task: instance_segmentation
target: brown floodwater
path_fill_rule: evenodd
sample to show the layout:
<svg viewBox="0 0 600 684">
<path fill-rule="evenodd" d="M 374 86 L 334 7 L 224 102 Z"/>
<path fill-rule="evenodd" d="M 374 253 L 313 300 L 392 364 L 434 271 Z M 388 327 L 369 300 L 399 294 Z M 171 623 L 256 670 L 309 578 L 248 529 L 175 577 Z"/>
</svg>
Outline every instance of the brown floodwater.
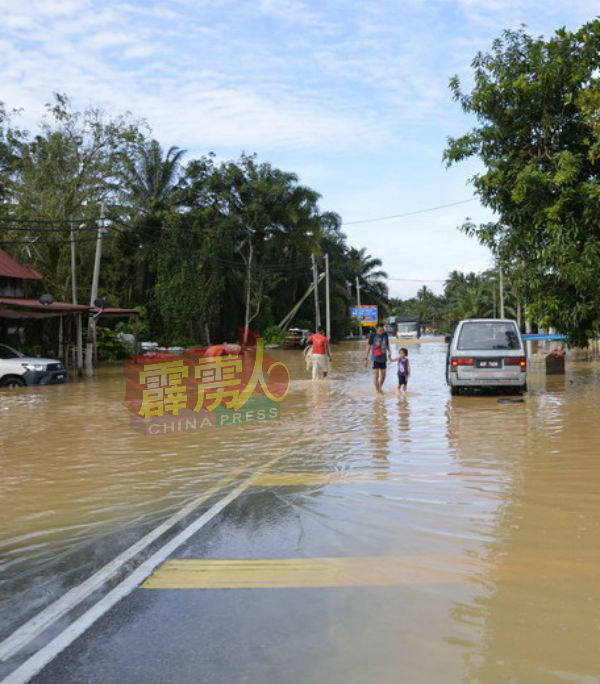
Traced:
<svg viewBox="0 0 600 684">
<path fill-rule="evenodd" d="M 600 365 L 596 362 L 568 362 L 566 376 L 530 375 L 529 392 L 522 403 L 498 403 L 498 396 L 450 396 L 444 380 L 445 344 L 426 341 L 408 346 L 413 371 L 406 400 L 395 395 L 393 372 L 389 373 L 384 396 L 376 396 L 356 342 L 336 345 L 330 379 L 313 384 L 308 378 L 300 352 L 269 352 L 289 366 L 292 384 L 278 420 L 148 437 L 133 431 L 124 405 L 125 382 L 119 365 L 101 368 L 93 380 L 82 379 L 59 386 L 0 391 L 0 639 L 229 473 L 238 481 L 250 467 L 281 455 L 260 486 L 274 486 L 314 521 L 305 555 L 412 558 L 417 574 L 373 594 L 368 615 L 360 602 L 335 616 L 340 640 L 332 636 L 331 659 L 347 660 L 352 649 L 357 653 L 351 673 L 316 658 L 311 677 L 317 682 L 346 673 L 347 681 L 600 682 Z M 346 641 L 356 624 L 366 625 L 357 644 Z"/>
</svg>

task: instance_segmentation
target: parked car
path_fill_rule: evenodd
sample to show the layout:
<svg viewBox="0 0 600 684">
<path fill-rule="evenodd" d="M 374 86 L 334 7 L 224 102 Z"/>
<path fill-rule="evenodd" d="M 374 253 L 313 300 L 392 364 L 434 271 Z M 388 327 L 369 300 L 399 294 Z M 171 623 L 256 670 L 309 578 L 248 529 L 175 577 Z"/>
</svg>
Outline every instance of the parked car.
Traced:
<svg viewBox="0 0 600 684">
<path fill-rule="evenodd" d="M 287 349 L 304 349 L 311 334 L 309 330 L 296 328 L 290 328 L 287 333 L 285 338 L 282 344 L 282 348 Z"/>
<path fill-rule="evenodd" d="M 521 394 L 527 390 L 527 361 L 525 347 L 516 322 L 508 319 L 467 319 L 459 322 L 449 343 L 446 361 L 446 379 L 452 394 L 456 394 L 463 389 L 474 389 L 495 388 L 504 390 L 509 389 Z"/>
<path fill-rule="evenodd" d="M 64 383 L 67 378 L 67 372 L 61 361 L 53 359 L 33 357 L 27 355 L 5 344 L 0 344 L 0 387 L 15 387 L 29 385 L 42 385 Z"/>
</svg>

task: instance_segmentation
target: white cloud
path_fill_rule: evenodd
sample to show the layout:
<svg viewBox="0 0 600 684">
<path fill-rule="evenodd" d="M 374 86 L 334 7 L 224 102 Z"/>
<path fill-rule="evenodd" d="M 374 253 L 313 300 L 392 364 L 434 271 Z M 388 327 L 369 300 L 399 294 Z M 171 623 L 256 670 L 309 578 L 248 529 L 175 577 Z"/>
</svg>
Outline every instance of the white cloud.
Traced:
<svg viewBox="0 0 600 684">
<path fill-rule="evenodd" d="M 150 44 L 139 44 L 128 48 L 122 53 L 123 57 L 130 59 L 137 59 L 146 58 L 153 55 L 160 54 L 162 50 L 161 46 Z"/>
<path fill-rule="evenodd" d="M 471 125 L 447 91 L 448 76 L 458 72 L 468 83 L 469 64 L 477 50 L 487 50 L 502 28 L 528 22 L 531 33 L 548 33 L 564 23 L 573 28 L 591 17 L 587 0 L 560 1 L 474 0 L 385 0 L 370 3 L 363 0 L 129 0 L 101 3 L 90 0 L 0 0 L 3 29 L 0 41 L 0 75 L 6 107 L 24 107 L 21 123 L 33 129 L 53 91 L 68 92 L 77 108 L 96 104 L 115 114 L 128 110 L 147 119 L 164 146 L 177 145 L 197 155 L 212 149 L 222 156 L 254 151 L 292 171 L 302 168 L 302 180 L 324 194 L 321 208 L 339 211 L 347 219 L 392 214 L 464 198 L 469 166 L 454 167 L 451 174 L 442 173 L 441 156 L 446 135 L 463 133 Z M 398 258 L 399 233 L 387 229 L 349 232 L 350 240 L 382 258 L 390 275 L 444 277 L 451 267 L 472 268 L 487 258 L 480 247 L 454 230 L 465 213 L 447 211 L 421 231 L 408 232 L 417 258 Z"/>
<path fill-rule="evenodd" d="M 298 0 L 258 0 L 258 8 L 263 14 L 268 15 L 290 22 L 314 23 L 321 20 L 321 16 L 309 8 L 306 3 L 301 2 Z"/>
<path fill-rule="evenodd" d="M 134 42 L 134 38 L 130 34 L 113 32 L 106 31 L 94 34 L 87 38 L 86 41 L 87 45 L 95 49 L 99 49 L 100 50 L 108 47 L 112 47 L 130 44 Z"/>
</svg>

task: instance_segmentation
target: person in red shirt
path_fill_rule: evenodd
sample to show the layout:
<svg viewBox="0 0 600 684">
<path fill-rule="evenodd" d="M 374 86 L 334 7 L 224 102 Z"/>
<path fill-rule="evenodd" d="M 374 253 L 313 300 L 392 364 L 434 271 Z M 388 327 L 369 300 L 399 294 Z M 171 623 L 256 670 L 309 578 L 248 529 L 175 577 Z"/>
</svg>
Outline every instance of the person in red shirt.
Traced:
<svg viewBox="0 0 600 684">
<path fill-rule="evenodd" d="M 324 378 L 327 377 L 331 355 L 328 338 L 324 334 L 323 329 L 319 329 L 316 333 L 310 336 L 307 341 L 307 348 L 312 346 L 312 379 L 317 381 L 322 373 Z"/>
</svg>

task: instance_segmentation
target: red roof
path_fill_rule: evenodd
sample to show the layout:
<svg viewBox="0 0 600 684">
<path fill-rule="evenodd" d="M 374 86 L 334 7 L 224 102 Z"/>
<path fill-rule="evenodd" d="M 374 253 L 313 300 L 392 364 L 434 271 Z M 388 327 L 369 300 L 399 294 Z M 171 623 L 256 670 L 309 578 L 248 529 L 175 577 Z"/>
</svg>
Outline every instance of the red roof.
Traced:
<svg viewBox="0 0 600 684">
<path fill-rule="evenodd" d="M 10 257 L 7 253 L 0 249 L 0 276 L 21 279 L 41 279 L 44 277 L 32 268 L 20 264 Z"/>
<path fill-rule="evenodd" d="M 80 304 L 74 304 L 66 302 L 54 302 L 48 305 L 42 304 L 39 300 L 14 297 L 0 297 L 0 318 L 45 318 L 64 314 L 85 313 L 98 313 L 100 310 L 98 308 Z M 107 317 L 116 316 L 122 316 L 139 315 L 139 311 L 132 309 L 124 309 L 111 307 L 103 310 L 102 315 Z"/>
</svg>

